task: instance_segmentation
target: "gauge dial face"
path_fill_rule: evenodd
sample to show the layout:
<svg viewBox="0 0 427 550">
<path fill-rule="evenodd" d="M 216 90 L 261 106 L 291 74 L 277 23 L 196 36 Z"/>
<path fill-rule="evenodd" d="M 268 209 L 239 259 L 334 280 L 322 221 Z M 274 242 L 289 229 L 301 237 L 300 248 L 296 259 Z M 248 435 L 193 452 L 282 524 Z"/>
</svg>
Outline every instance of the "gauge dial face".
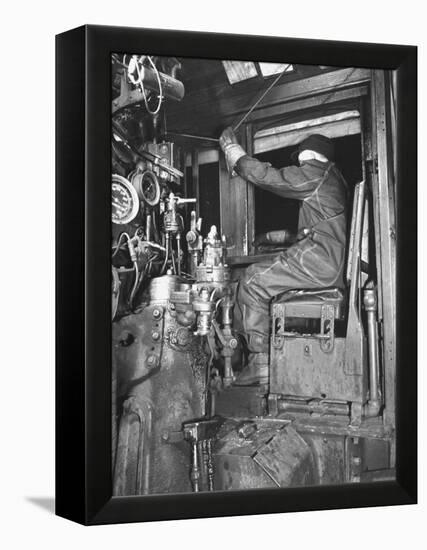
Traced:
<svg viewBox="0 0 427 550">
<path fill-rule="evenodd" d="M 112 222 L 116 224 L 126 224 L 132 221 L 137 215 L 139 208 L 139 200 L 136 191 L 130 182 L 125 178 L 116 174 L 112 176 Z"/>
<path fill-rule="evenodd" d="M 134 187 L 137 191 L 138 197 L 150 206 L 156 206 L 160 200 L 161 192 L 160 186 L 156 174 L 149 170 L 147 170 L 141 173 L 136 173 L 132 178 L 132 183 Z"/>
</svg>

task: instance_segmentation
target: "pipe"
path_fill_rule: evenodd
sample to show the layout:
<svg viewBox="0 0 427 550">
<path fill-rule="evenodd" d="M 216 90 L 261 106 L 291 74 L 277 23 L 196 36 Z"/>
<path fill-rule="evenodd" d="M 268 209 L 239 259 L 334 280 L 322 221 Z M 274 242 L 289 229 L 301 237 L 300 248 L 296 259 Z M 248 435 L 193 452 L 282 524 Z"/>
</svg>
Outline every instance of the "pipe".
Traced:
<svg viewBox="0 0 427 550">
<path fill-rule="evenodd" d="M 180 276 L 181 274 L 181 248 L 180 241 L 181 237 L 179 232 L 176 236 L 177 248 L 177 275 Z"/>
<path fill-rule="evenodd" d="M 364 412 L 365 416 L 370 417 L 378 416 L 382 405 L 381 398 L 381 393 L 379 387 L 379 370 L 378 347 L 377 316 L 377 297 L 373 282 L 371 280 L 365 287 L 363 300 L 365 310 L 367 314 L 368 338 L 369 368 L 369 399 L 364 408 Z"/>
<path fill-rule="evenodd" d="M 147 214 L 146 219 L 146 240 L 149 241 L 151 240 L 151 214 Z"/>
<path fill-rule="evenodd" d="M 222 317 L 223 329 L 222 331 L 226 341 L 225 345 L 223 347 L 222 354 L 224 358 L 224 370 L 223 383 L 224 387 L 230 387 L 234 379 L 234 375 L 233 371 L 231 358 L 237 346 L 237 340 L 233 337 L 231 329 L 232 319 L 232 305 L 229 294 L 224 297 L 222 305 Z"/>
<path fill-rule="evenodd" d="M 214 489 L 214 469 L 212 457 L 212 440 L 208 438 L 205 442 L 207 454 L 207 463 L 208 483 L 208 487 L 209 491 L 213 491 Z"/>
<path fill-rule="evenodd" d="M 165 259 L 161 269 L 160 274 L 163 274 L 164 271 L 167 266 L 169 251 L 169 233 L 166 233 L 165 236 L 165 247 L 166 251 L 165 254 Z"/>
<path fill-rule="evenodd" d="M 172 265 L 172 270 L 174 275 L 178 274 L 177 273 L 176 267 L 175 258 L 173 247 L 173 242 L 171 238 L 170 240 L 170 249 Z"/>
<path fill-rule="evenodd" d="M 198 447 L 198 442 L 196 439 L 192 439 L 191 443 L 192 447 L 192 460 L 190 477 L 192 484 L 193 488 L 193 492 L 199 492 L 199 483 L 201 475 L 199 466 Z"/>
<path fill-rule="evenodd" d="M 219 143 L 219 139 L 217 138 L 208 137 L 190 134 L 168 131 L 167 130 L 166 135 L 173 135 L 191 139 L 194 139 L 204 141 L 208 141 L 212 142 Z"/>
<path fill-rule="evenodd" d="M 135 278 L 133 286 L 131 292 L 129 302 L 130 307 L 132 310 L 133 304 L 133 300 L 134 300 L 138 285 L 139 277 L 139 273 L 138 266 L 136 261 L 133 262 L 133 263 L 135 274 Z"/>
<path fill-rule="evenodd" d="M 183 83 L 179 80 L 159 71 L 159 76 L 161 83 L 163 95 L 166 98 L 178 101 L 182 100 L 185 94 L 185 89 Z M 143 66 L 141 69 L 143 85 L 152 91 L 157 92 L 159 91 L 159 86 L 156 72 L 151 68 Z"/>
</svg>

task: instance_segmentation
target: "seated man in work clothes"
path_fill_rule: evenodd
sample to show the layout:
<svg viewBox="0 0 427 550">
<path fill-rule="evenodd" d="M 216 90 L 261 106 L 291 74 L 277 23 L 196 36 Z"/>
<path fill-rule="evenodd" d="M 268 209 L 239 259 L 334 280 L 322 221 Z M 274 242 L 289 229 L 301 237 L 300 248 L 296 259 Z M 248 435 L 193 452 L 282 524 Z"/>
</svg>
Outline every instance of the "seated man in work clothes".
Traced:
<svg viewBox="0 0 427 550">
<path fill-rule="evenodd" d="M 232 128 L 226 128 L 220 138 L 220 145 L 225 155 L 229 168 L 246 180 L 261 188 L 286 198 L 301 200 L 297 238 L 293 245 L 272 260 L 255 263 L 248 267 L 240 282 L 237 297 L 237 307 L 241 310 L 243 328 L 249 353 L 248 363 L 236 380 L 236 385 L 268 384 L 270 315 L 269 308 L 272 298 L 290 289 L 314 289 L 343 285 L 343 273 L 346 243 L 346 227 L 347 185 L 342 175 L 334 163 L 334 144 L 329 138 L 316 134 L 308 136 L 299 145 L 296 152 L 300 166 L 290 166 L 278 169 L 249 156 L 239 144 Z"/>
</svg>

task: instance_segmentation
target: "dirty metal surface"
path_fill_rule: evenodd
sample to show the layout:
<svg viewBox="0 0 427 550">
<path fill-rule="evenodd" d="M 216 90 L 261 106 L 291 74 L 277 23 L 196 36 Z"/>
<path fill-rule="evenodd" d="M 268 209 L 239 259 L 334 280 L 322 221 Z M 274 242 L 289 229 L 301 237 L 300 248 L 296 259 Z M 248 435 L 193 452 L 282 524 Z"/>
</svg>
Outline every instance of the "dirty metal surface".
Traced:
<svg viewBox="0 0 427 550">
<path fill-rule="evenodd" d="M 291 425 L 282 428 L 256 452 L 253 459 L 267 474 L 274 482 L 279 487 L 301 486 L 312 485 L 316 482 L 314 462 L 311 448 Z"/>
<path fill-rule="evenodd" d="M 285 338 L 283 344 L 280 348 L 272 346 L 272 359 L 270 379 L 270 393 L 294 396 L 306 396 L 339 400 L 363 402 L 366 400 L 366 390 L 363 376 L 359 374 L 350 375 L 345 373 L 345 339 L 335 338 L 333 349 L 329 352 L 322 351 L 320 340 L 313 337 L 305 337 Z"/>
<path fill-rule="evenodd" d="M 215 468 L 215 488 L 222 490 L 234 490 L 273 487 L 289 487 L 313 485 L 331 485 L 359 481 L 365 479 L 384 479 L 390 477 L 389 450 L 390 443 L 385 432 L 378 430 L 379 426 L 372 422 L 355 430 L 349 430 L 342 420 L 335 423 L 327 422 L 323 419 L 313 419 L 309 424 L 293 419 L 264 417 L 256 419 L 227 419 L 218 433 L 218 440 L 214 448 Z"/>
<path fill-rule="evenodd" d="M 253 421 L 228 420 L 222 427 L 218 435 L 218 440 L 214 447 L 214 461 L 215 475 L 214 486 L 216 490 L 233 490 L 263 488 L 276 486 L 274 482 L 259 465 L 254 462 L 252 458 L 259 448 L 263 445 L 277 433 L 277 426 L 259 430 Z M 253 426 L 256 430 L 250 430 L 246 437 L 239 434 L 239 430 L 244 430 L 246 426 Z"/>
<path fill-rule="evenodd" d="M 191 492 L 190 474 L 190 450 L 187 442 L 182 439 L 182 422 L 204 415 L 204 393 L 206 358 L 201 349 L 199 340 L 189 333 L 187 338 L 176 338 L 178 329 L 173 312 L 166 306 L 146 306 L 141 312 L 124 318 L 113 325 L 113 352 L 114 370 L 117 374 L 117 410 L 118 442 L 114 472 L 114 495 L 151 494 L 171 492 Z"/>
<path fill-rule="evenodd" d="M 266 414 L 266 395 L 268 390 L 267 386 L 243 387 L 233 386 L 219 392 L 216 396 L 215 401 L 215 410 L 216 414 L 226 417 L 248 418 L 253 417 L 262 416 Z"/>
<path fill-rule="evenodd" d="M 315 480 L 313 455 L 309 446 L 299 434 L 285 422 L 281 424 L 250 421 L 229 420 L 223 426 L 214 449 L 215 465 L 215 488 L 225 490 L 304 485 L 313 484 Z"/>
<path fill-rule="evenodd" d="M 319 434 L 306 434 L 299 434 L 307 443 L 311 449 L 315 465 L 315 478 L 316 484 L 328 485 L 333 484 L 345 483 L 345 436 L 326 436 Z"/>
</svg>

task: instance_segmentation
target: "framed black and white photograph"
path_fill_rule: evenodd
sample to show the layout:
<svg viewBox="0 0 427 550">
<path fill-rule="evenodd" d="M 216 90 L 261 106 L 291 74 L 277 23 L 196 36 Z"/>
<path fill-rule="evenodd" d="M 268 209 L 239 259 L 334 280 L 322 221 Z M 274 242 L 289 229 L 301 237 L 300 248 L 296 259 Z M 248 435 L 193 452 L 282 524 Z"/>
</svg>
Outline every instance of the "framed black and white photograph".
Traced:
<svg viewBox="0 0 427 550">
<path fill-rule="evenodd" d="M 416 47 L 107 27 L 87 26 L 56 36 L 57 145 L 57 514 L 85 524 L 93 524 L 416 503 L 416 255 L 410 237 L 416 222 Z"/>
</svg>

